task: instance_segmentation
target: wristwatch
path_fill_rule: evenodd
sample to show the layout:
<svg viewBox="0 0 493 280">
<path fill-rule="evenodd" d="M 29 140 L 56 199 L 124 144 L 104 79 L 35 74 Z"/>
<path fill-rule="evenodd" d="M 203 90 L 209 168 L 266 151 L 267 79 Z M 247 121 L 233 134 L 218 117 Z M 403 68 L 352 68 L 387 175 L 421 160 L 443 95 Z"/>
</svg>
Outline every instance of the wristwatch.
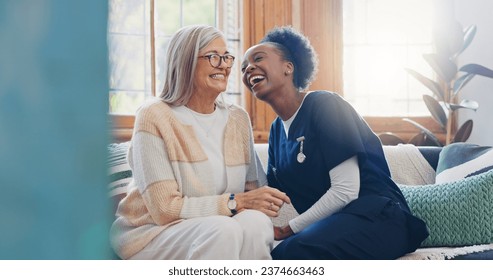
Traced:
<svg viewBox="0 0 493 280">
<path fill-rule="evenodd" d="M 234 215 L 237 213 L 236 206 L 237 208 L 237 204 L 235 198 L 235 194 L 232 193 L 229 198 L 228 203 L 227 201 L 227 206 L 233 215 Z"/>
</svg>

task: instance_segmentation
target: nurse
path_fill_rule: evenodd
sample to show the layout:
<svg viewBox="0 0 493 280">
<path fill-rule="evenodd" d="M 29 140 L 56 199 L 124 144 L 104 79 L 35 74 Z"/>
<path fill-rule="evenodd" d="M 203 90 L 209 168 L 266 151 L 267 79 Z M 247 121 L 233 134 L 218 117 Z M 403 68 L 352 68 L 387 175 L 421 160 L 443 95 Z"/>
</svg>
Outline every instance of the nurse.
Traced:
<svg viewBox="0 0 493 280">
<path fill-rule="evenodd" d="M 411 214 L 408 204 L 396 184 L 392 181 L 381 143 L 378 138 L 359 114 L 340 95 L 326 91 L 305 91 L 314 78 L 317 70 L 317 56 L 308 39 L 291 27 L 277 27 L 272 30 L 256 45 L 247 50 L 241 67 L 243 82 L 255 97 L 269 104 L 278 116 L 272 124 L 269 138 L 268 185 L 286 193 L 300 215 L 284 226 L 274 228 L 275 240 L 283 240 L 271 253 L 273 259 L 394 259 L 416 250 L 428 234 L 425 223 Z"/>
</svg>

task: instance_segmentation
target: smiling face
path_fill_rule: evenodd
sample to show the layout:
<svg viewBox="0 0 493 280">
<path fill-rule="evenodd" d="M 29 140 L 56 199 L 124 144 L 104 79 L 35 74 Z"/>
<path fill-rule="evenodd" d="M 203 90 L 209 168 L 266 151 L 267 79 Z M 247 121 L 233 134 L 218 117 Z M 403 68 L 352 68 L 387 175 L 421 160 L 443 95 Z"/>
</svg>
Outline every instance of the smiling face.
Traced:
<svg viewBox="0 0 493 280">
<path fill-rule="evenodd" d="M 292 87 L 292 77 L 293 65 L 291 62 L 283 60 L 280 52 L 274 45 L 267 43 L 263 43 L 252 47 L 245 52 L 244 60 L 241 67 L 243 84 L 257 97 L 262 100 L 267 100 L 269 93 L 277 91 L 289 86 Z"/>
<path fill-rule="evenodd" d="M 225 62 L 221 59 L 221 64 L 215 69 L 209 62 L 208 58 L 203 56 L 213 54 L 217 54 L 222 56 L 229 53 L 225 42 L 222 38 L 217 38 L 200 51 L 199 52 L 198 56 L 202 56 L 198 60 L 195 71 L 194 89 L 197 94 L 205 94 L 218 95 L 222 92 L 226 91 L 228 79 L 231 69 L 227 67 Z"/>
</svg>

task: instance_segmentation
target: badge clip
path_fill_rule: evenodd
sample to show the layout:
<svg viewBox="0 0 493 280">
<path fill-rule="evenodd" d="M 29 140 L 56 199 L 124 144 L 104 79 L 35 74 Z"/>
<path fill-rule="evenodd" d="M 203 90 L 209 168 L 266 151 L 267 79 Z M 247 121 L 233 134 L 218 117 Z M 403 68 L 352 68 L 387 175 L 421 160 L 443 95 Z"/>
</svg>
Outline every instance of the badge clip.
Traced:
<svg viewBox="0 0 493 280">
<path fill-rule="evenodd" d="M 297 155 L 297 160 L 300 164 L 304 162 L 306 158 L 306 156 L 303 152 L 303 146 L 305 138 L 306 137 L 302 136 L 295 139 L 297 140 L 295 141 L 300 142 L 300 150 L 298 154 Z"/>
</svg>

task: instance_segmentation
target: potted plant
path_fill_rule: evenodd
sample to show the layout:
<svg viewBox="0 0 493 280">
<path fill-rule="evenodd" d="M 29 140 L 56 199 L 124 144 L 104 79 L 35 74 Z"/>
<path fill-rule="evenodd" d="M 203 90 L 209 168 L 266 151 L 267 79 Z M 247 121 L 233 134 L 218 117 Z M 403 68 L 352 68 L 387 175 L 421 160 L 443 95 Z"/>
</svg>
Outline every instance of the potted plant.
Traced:
<svg viewBox="0 0 493 280">
<path fill-rule="evenodd" d="M 453 122 L 456 118 L 456 114 L 459 109 L 477 110 L 479 106 L 478 102 L 471 100 L 460 100 L 460 91 L 477 75 L 493 78 L 493 70 L 477 64 L 471 63 L 459 67 L 457 61 L 459 56 L 471 43 L 474 38 L 477 29 L 474 24 L 463 30 L 461 24 L 454 20 L 448 33 L 439 33 L 435 32 L 434 37 L 435 53 L 424 54 L 423 57 L 436 74 L 436 79 L 433 80 L 411 69 L 404 69 L 431 91 L 432 95 L 424 94 L 423 99 L 434 120 L 438 123 L 441 128 L 446 135 L 445 145 L 455 142 L 465 142 L 470 136 L 473 126 L 473 120 L 466 120 L 456 131 Z M 422 144 L 444 146 L 433 133 L 420 124 L 412 120 L 405 118 L 404 120 L 411 123 L 419 129 L 420 133 L 411 141 L 415 144 Z"/>
</svg>

